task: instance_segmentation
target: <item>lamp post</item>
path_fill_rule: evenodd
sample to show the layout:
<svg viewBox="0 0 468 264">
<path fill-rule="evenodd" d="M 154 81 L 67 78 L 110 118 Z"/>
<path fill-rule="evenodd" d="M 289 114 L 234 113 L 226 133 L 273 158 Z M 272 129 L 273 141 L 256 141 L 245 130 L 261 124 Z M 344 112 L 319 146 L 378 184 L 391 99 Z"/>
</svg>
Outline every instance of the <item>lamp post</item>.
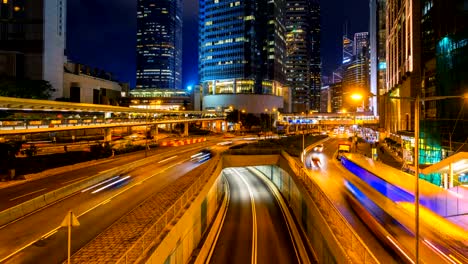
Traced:
<svg viewBox="0 0 468 264">
<path fill-rule="evenodd" d="M 415 177 L 415 236 L 416 240 L 415 245 L 415 251 L 416 263 L 419 263 L 419 142 L 420 128 L 419 124 L 420 120 L 420 108 L 419 106 L 420 102 L 433 101 L 447 99 L 460 99 L 458 98 L 468 99 L 468 93 L 460 96 L 436 96 L 420 98 L 418 93 L 416 97 L 415 97 L 405 97 L 391 96 L 387 96 L 388 99 L 409 100 L 414 101 L 414 114 L 415 120 L 414 127 L 415 133 L 414 138 L 414 155 Z M 360 96 L 356 94 L 356 96 L 353 95 L 354 98 L 358 98 Z M 378 95 L 371 95 L 371 97 Z"/>
<path fill-rule="evenodd" d="M 149 113 L 146 113 L 145 130 L 145 158 L 147 157 L 148 153 L 147 154 L 148 148 L 148 119 Z"/>
</svg>

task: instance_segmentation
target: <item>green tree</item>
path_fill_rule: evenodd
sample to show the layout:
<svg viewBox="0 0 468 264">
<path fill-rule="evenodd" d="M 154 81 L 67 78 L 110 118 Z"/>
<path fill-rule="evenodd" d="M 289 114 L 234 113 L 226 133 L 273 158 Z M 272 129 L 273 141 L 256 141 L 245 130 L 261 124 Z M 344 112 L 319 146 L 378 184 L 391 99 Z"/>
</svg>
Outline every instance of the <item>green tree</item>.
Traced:
<svg viewBox="0 0 468 264">
<path fill-rule="evenodd" d="M 256 116 L 253 114 L 249 113 L 247 114 L 242 116 L 242 122 L 243 126 L 247 128 L 247 130 L 250 130 L 252 126 L 257 125 L 260 123 L 260 119 Z"/>
<path fill-rule="evenodd" d="M 0 76 L 0 96 L 36 99 L 50 99 L 51 94 L 54 90 L 52 86 L 48 81 L 42 80 L 17 79 L 13 77 L 5 76 Z"/>
</svg>

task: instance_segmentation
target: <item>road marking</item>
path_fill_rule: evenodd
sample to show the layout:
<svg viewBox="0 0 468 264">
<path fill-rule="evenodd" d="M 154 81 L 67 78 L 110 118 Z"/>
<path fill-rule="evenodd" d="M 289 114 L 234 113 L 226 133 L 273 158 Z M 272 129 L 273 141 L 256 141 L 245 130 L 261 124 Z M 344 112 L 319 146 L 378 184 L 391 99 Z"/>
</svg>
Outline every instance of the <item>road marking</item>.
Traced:
<svg viewBox="0 0 468 264">
<path fill-rule="evenodd" d="M 104 205 L 112 201 L 110 200 L 112 199 L 109 199 L 105 201 L 100 204 L 100 205 Z"/>
<path fill-rule="evenodd" d="M 243 176 L 243 175 L 238 172 L 237 169 L 232 169 L 240 178 L 244 183 L 247 187 L 249 193 L 252 209 L 253 222 L 252 239 L 252 249 L 251 262 L 252 264 L 256 264 L 257 262 L 257 223 L 255 206 L 254 195 L 248 183 Z"/>
<path fill-rule="evenodd" d="M 54 229 L 56 230 L 53 230 L 42 237 L 42 239 L 45 239 L 49 237 L 58 232 L 58 229 Z"/>
<path fill-rule="evenodd" d="M 173 159 L 179 156 L 176 155 L 175 156 L 168 158 L 165 159 L 158 162 L 158 163 L 162 163 Z"/>
<path fill-rule="evenodd" d="M 72 179 L 74 180 L 67 181 L 60 184 L 63 185 L 76 181 L 89 177 L 90 176 L 83 176 L 83 177 Z"/>
<path fill-rule="evenodd" d="M 19 252 L 30 246 L 40 240 L 45 236 L 46 236 L 51 233 L 56 232 L 62 227 L 60 226 L 59 226 L 54 229 L 46 234 L 37 239 L 35 239 L 31 242 L 20 248 L 16 250 L 9 255 L 0 260 L 0 264 L 6 260 L 15 255 Z M 137 185 L 139 185 L 145 181 L 157 175 L 162 173 L 162 171 L 158 171 L 158 173 L 156 173 L 146 178 L 141 181 L 130 186 L 129 187 L 122 190 L 111 197 L 107 200 L 110 200 L 116 197 L 126 191 Z M 102 204 L 101 202 L 93 207 L 78 215 L 76 216 L 80 217 L 93 210 Z M 164 171 L 176 166 L 178 165 L 176 163 L 165 168 Z M 0 227 L 1 228 L 2 228 L 17 221 L 25 217 L 23 217 Z M 61 200 L 60 200 L 47 206 L 47 207 L 59 202 L 63 201 Z M 63 199 L 70 197 L 68 196 Z M 93 186 L 93 188 L 95 187 L 97 186 Z M 42 190 L 46 189 L 48 188 L 45 188 Z M 111 178 L 114 179 L 115 177 Z M 46 207 L 42 208 L 45 209 Z"/>
<path fill-rule="evenodd" d="M 44 188 L 39 190 L 38 190 L 22 195 L 11 199 L 8 201 L 13 201 L 21 198 L 35 193 L 40 192 L 47 189 L 48 188 Z"/>
<path fill-rule="evenodd" d="M 229 183 L 226 178 L 225 178 L 226 182 L 225 187 L 225 191 L 226 199 L 225 197 L 226 204 L 219 226 L 214 239 L 207 257 L 205 261 L 205 263 L 209 263 L 213 254 L 215 248 L 220 234 L 225 221 L 226 216 L 229 208 L 230 198 L 230 192 Z M 223 177 L 226 177 L 224 176 L 223 174 Z"/>
</svg>

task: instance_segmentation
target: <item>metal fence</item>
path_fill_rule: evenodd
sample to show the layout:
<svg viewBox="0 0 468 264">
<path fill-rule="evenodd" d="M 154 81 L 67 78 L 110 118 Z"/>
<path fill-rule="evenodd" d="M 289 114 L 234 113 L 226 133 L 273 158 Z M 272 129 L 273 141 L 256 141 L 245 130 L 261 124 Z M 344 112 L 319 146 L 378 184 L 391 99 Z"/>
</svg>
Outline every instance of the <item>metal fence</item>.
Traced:
<svg viewBox="0 0 468 264">
<path fill-rule="evenodd" d="M 379 262 L 370 250 L 355 232 L 348 222 L 334 205 L 333 203 L 313 179 L 313 175 L 297 160 L 293 158 L 283 151 L 282 155 L 288 162 L 291 169 L 308 191 L 314 203 L 317 207 L 332 231 L 334 236 L 350 263 L 366 263 L 371 264 Z"/>
<path fill-rule="evenodd" d="M 176 219 L 190 204 L 205 185 L 208 180 L 216 170 L 218 166 L 221 166 L 220 162 L 220 156 L 216 155 L 210 163 L 208 168 L 205 171 L 183 194 L 171 207 L 167 209 L 163 215 L 132 245 L 116 263 L 134 263 L 144 259 L 149 250 L 161 242 L 165 234 L 166 227 L 170 226 L 171 224 L 175 224 Z"/>
</svg>

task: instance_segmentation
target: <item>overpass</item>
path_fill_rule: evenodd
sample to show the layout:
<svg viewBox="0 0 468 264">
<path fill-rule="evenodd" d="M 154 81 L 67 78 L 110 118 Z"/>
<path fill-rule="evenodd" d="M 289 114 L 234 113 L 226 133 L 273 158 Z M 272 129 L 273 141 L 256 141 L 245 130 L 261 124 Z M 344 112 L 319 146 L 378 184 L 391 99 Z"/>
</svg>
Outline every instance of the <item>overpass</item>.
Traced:
<svg viewBox="0 0 468 264">
<path fill-rule="evenodd" d="M 202 128 L 221 130 L 226 127 L 224 114 L 204 111 L 173 111 L 149 109 L 134 108 L 104 105 L 64 102 L 18 98 L 0 97 L 0 112 L 4 117 L 0 117 L 0 136 L 32 134 L 33 133 L 46 133 L 64 131 L 79 130 L 93 128 L 105 129 L 105 140 L 111 140 L 111 128 L 122 127 L 143 126 L 152 128 L 149 130 L 156 133 L 159 125 L 184 124 L 184 135 L 188 136 L 188 124 L 198 122 L 202 123 Z"/>
</svg>

